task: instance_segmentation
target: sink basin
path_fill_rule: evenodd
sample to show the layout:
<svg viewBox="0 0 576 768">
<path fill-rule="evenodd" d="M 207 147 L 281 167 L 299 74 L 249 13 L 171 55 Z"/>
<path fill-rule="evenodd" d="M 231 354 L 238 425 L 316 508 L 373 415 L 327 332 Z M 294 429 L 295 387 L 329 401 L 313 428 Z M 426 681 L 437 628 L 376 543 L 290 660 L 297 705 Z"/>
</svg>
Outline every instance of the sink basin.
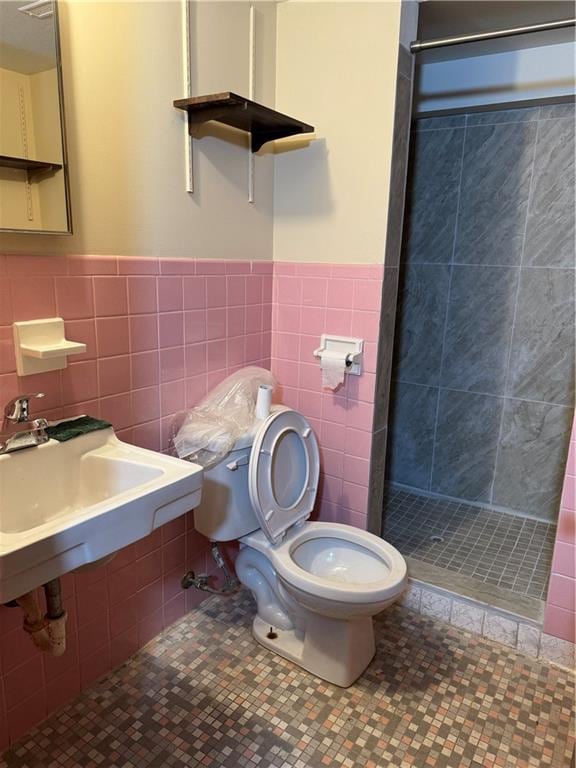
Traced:
<svg viewBox="0 0 576 768">
<path fill-rule="evenodd" d="M 51 579 L 101 558 L 147 535 L 160 526 L 196 507 L 201 499 L 202 469 L 197 465 L 123 443 L 116 438 L 111 428 L 85 435 L 62 443 L 52 440 L 39 446 L 0 456 L 0 603 L 5 603 Z"/>
</svg>

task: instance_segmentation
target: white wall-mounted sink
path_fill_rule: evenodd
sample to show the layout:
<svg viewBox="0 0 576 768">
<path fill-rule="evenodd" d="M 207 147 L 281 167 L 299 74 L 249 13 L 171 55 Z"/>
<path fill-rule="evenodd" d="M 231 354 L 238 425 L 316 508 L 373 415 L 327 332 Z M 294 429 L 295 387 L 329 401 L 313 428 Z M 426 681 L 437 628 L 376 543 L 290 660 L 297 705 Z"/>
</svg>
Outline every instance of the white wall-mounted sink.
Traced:
<svg viewBox="0 0 576 768">
<path fill-rule="evenodd" d="M 110 428 L 84 435 L 62 443 L 52 440 L 42 445 L 0 456 L 0 603 L 5 603 L 58 576 L 99 559 L 147 535 L 160 526 L 196 507 L 201 499 L 202 469 L 197 465 L 122 443 Z"/>
</svg>

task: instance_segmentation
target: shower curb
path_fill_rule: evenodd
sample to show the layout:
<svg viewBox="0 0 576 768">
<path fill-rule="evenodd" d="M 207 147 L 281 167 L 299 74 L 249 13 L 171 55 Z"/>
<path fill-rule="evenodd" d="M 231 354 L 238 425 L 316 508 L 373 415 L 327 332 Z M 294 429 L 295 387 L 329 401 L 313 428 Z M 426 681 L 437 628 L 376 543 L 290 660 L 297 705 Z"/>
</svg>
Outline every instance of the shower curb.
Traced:
<svg viewBox="0 0 576 768">
<path fill-rule="evenodd" d="M 512 648 L 530 657 L 551 663 L 571 671 L 575 669 L 576 645 L 543 632 L 541 623 L 502 609 L 496 609 L 483 602 L 459 595 L 443 588 L 437 587 L 410 577 L 408 588 L 399 602 L 407 608 L 421 614 L 447 623 L 476 635 L 484 637 Z"/>
</svg>

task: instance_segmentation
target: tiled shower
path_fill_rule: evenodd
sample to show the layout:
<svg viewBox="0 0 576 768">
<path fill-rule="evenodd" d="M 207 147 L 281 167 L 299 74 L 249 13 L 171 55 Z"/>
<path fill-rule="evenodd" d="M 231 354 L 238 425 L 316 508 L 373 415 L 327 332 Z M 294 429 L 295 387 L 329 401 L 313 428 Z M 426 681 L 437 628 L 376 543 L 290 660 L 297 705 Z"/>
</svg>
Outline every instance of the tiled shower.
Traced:
<svg viewBox="0 0 576 768">
<path fill-rule="evenodd" d="M 396 333 L 389 449 L 389 469 L 383 535 L 417 563 L 447 570 L 529 598 L 545 598 L 574 408 L 574 104 L 547 105 L 423 118 L 414 122 L 411 140 L 411 160 Z"/>
</svg>

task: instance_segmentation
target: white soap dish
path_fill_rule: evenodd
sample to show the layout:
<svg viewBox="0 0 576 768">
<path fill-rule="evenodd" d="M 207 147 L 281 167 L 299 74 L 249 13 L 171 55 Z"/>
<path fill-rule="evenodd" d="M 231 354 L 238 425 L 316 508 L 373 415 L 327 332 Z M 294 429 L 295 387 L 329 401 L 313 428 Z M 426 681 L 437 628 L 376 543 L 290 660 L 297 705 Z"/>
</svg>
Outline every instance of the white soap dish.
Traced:
<svg viewBox="0 0 576 768">
<path fill-rule="evenodd" d="M 67 368 L 67 356 L 86 352 L 86 344 L 67 340 L 64 331 L 64 321 L 61 317 L 18 322 L 13 324 L 14 343 L 18 376 L 22 376 Z"/>
</svg>

